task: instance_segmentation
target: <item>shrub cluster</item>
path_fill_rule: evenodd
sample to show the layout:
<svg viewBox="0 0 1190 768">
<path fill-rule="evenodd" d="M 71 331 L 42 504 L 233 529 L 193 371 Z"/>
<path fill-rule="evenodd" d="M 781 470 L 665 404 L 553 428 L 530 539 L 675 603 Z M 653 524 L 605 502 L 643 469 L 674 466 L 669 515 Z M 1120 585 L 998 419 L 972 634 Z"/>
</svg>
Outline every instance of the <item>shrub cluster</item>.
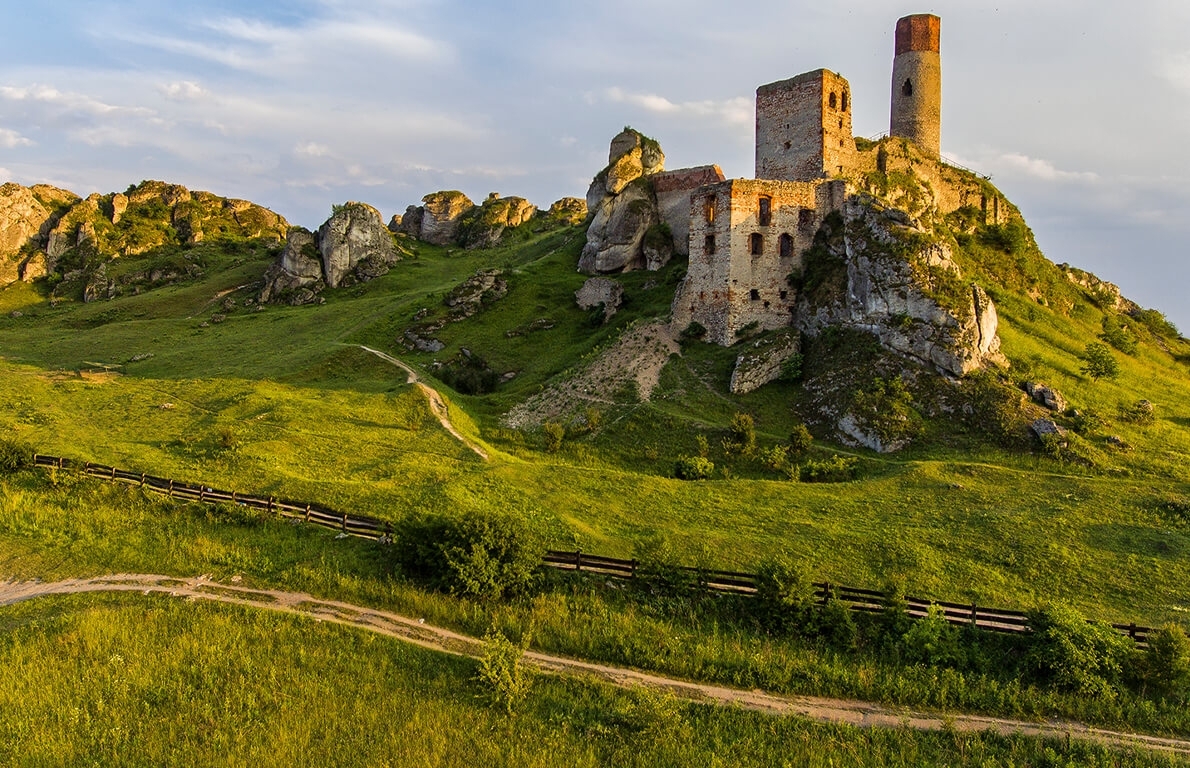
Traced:
<svg viewBox="0 0 1190 768">
<path fill-rule="evenodd" d="M 32 466 L 35 452 L 32 447 L 18 440 L 10 438 L 0 438 L 0 472 L 11 473 Z"/>
<path fill-rule="evenodd" d="M 408 516 L 395 527 L 392 551 L 394 559 L 406 575 L 426 580 L 436 587 L 464 597 L 493 600 L 525 592 L 533 586 L 539 576 L 546 547 L 544 534 L 534 520 L 510 512 L 472 511 L 456 515 L 432 514 Z"/>
</svg>

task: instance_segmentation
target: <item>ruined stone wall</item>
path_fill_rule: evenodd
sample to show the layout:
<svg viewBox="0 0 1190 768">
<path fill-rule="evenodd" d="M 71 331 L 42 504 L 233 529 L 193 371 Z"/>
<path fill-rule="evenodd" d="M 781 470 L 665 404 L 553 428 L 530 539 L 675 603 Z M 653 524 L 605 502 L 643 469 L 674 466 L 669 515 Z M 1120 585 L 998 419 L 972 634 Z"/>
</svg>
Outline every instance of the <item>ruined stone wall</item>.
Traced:
<svg viewBox="0 0 1190 768">
<path fill-rule="evenodd" d="M 679 331 L 695 321 L 707 328 L 706 341 L 723 345 L 733 344 L 740 329 L 755 323 L 763 331 L 788 326 L 797 296 L 786 280 L 792 271 L 802 268 L 802 258 L 826 214 L 843 206 L 846 184 L 841 181 L 811 183 L 737 179 L 702 188 L 691 198 L 688 273 L 674 300 L 673 325 Z M 765 224 L 760 200 L 767 199 L 769 215 Z"/>
<path fill-rule="evenodd" d="M 842 174 L 852 165 L 855 148 L 852 132 L 850 87 L 846 79 L 835 73 L 821 69 L 789 79 L 761 86 L 756 93 L 756 159 L 755 174 L 758 179 L 809 181 Z"/>
<path fill-rule="evenodd" d="M 718 183 L 726 180 L 721 170 L 717 164 L 657 173 L 650 177 L 656 197 L 661 220 L 669 226 L 673 237 L 674 253 L 688 256 L 689 250 L 689 230 L 691 211 L 691 195 L 699 188 L 705 185 Z"/>
<path fill-rule="evenodd" d="M 925 154 L 915 145 L 891 136 L 870 149 L 855 154 L 852 167 L 847 176 L 855 188 L 874 194 L 878 193 L 868 175 L 877 172 L 888 174 L 911 174 L 920 181 L 929 194 L 931 204 L 942 216 L 967 205 L 981 210 L 984 224 L 1004 224 L 1020 215 L 1018 210 L 991 185 L 972 172 L 953 167 Z"/>
</svg>

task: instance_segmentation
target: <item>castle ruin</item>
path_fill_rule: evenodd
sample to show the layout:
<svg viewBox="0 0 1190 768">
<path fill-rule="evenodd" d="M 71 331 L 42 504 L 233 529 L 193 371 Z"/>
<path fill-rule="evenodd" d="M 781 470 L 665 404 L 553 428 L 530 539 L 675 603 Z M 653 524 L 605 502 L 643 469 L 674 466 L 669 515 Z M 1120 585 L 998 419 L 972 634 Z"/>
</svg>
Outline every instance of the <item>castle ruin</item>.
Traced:
<svg viewBox="0 0 1190 768">
<path fill-rule="evenodd" d="M 910 174 L 929 199 L 904 203 L 910 215 L 921 215 L 920 206 L 944 214 L 968 205 L 980 209 L 987 223 L 1002 223 L 1009 212 L 996 193 L 971 174 L 940 161 L 941 74 L 940 57 L 940 18 L 927 13 L 900 18 L 896 27 L 889 138 L 877 142 L 855 139 L 852 133 L 852 91 L 846 78 L 823 68 L 758 87 L 756 97 L 755 179 L 732 179 L 688 189 L 688 219 L 672 229 L 688 233 L 689 268 L 673 303 L 673 324 L 678 330 L 696 322 L 706 329 L 705 340 L 727 346 L 735 342 L 742 329 L 770 330 L 791 325 L 797 296 L 788 276 L 804 271 L 804 256 L 827 215 L 841 211 L 849 197 L 869 191 L 875 180 L 893 173 Z"/>
</svg>

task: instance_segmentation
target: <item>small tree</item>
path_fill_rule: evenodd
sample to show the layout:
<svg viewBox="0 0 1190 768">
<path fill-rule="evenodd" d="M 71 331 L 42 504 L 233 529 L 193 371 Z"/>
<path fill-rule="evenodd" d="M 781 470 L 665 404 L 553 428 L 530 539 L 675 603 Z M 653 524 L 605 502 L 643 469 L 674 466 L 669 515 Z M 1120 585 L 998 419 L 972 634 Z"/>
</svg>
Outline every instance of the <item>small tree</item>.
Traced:
<svg viewBox="0 0 1190 768">
<path fill-rule="evenodd" d="M 1101 378 L 1114 379 L 1119 375 L 1119 366 L 1107 345 L 1099 342 L 1091 342 L 1086 345 L 1085 350 L 1082 356 L 1083 364 L 1080 368 L 1081 372 L 1089 376 L 1096 382 Z"/>
<path fill-rule="evenodd" d="M 1190 697 L 1190 639 L 1177 624 L 1168 624 L 1152 631 L 1148 636 L 1148 648 L 1139 664 L 1142 681 L 1159 695 L 1176 701 Z"/>
<path fill-rule="evenodd" d="M 528 693 L 532 680 L 522 663 L 523 654 L 529 643 L 529 636 L 525 635 L 519 644 L 512 643 L 500 630 L 493 627 L 485 634 L 483 655 L 480 660 L 480 665 L 477 679 L 486 689 L 494 704 L 503 707 L 510 716 Z"/>
<path fill-rule="evenodd" d="M 1061 689 L 1086 697 L 1114 699 L 1123 674 L 1136 652 L 1133 642 L 1105 624 L 1089 622 L 1074 609 L 1063 606 L 1051 606 L 1030 613 L 1029 623 L 1032 628 L 1030 660 L 1039 675 Z"/>
<path fill-rule="evenodd" d="M 750 455 L 755 451 L 756 439 L 754 421 L 751 415 L 738 411 L 732 418 L 729 427 L 729 436 L 724 442 L 724 449 L 730 452 L 735 451 L 745 455 Z"/>
<path fill-rule="evenodd" d="M 804 423 L 800 423 L 795 426 L 791 432 L 789 440 L 789 452 L 792 456 L 799 457 L 806 453 L 813 443 L 813 437 Z"/>
<path fill-rule="evenodd" d="M 545 422 L 542 427 L 544 446 L 547 452 L 554 453 L 560 449 L 565 435 L 565 429 L 562 424 L 555 422 Z"/>
</svg>

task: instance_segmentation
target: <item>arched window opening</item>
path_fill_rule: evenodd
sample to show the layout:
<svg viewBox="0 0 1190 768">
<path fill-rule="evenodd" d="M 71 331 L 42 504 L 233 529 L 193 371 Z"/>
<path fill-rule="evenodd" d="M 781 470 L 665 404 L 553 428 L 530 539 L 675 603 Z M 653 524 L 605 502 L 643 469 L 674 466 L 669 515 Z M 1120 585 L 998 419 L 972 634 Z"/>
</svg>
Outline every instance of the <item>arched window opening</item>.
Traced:
<svg viewBox="0 0 1190 768">
<path fill-rule="evenodd" d="M 771 197 L 765 196 L 759 197 L 759 208 L 758 217 L 760 226 L 769 226 L 771 223 Z"/>
<path fill-rule="evenodd" d="M 716 251 L 716 246 L 715 237 L 712 233 L 705 236 L 704 247 L 704 251 L 706 255 L 714 255 Z"/>
<path fill-rule="evenodd" d="M 779 239 L 779 252 L 782 259 L 792 258 L 794 241 L 792 236 L 787 233 L 783 233 Z"/>
<path fill-rule="evenodd" d="M 750 251 L 751 255 L 761 255 L 763 252 L 763 236 L 759 233 L 753 233 L 750 237 Z"/>
<path fill-rule="evenodd" d="M 760 301 L 760 294 L 758 289 L 750 289 L 750 300 L 755 301 Z"/>
<path fill-rule="evenodd" d="M 848 111 L 849 105 L 849 96 L 848 92 L 844 91 L 841 97 L 841 108 L 844 112 Z"/>
<path fill-rule="evenodd" d="M 828 102 L 830 109 L 837 109 L 837 97 L 836 93 L 832 92 L 829 95 Z"/>
<path fill-rule="evenodd" d="M 907 97 L 913 97 L 913 85 L 910 79 L 906 79 L 903 85 L 902 90 L 903 95 Z"/>
<path fill-rule="evenodd" d="M 715 198 L 712 196 L 706 198 L 705 203 L 705 218 L 707 223 L 711 223 L 714 222 L 715 216 Z"/>
</svg>

